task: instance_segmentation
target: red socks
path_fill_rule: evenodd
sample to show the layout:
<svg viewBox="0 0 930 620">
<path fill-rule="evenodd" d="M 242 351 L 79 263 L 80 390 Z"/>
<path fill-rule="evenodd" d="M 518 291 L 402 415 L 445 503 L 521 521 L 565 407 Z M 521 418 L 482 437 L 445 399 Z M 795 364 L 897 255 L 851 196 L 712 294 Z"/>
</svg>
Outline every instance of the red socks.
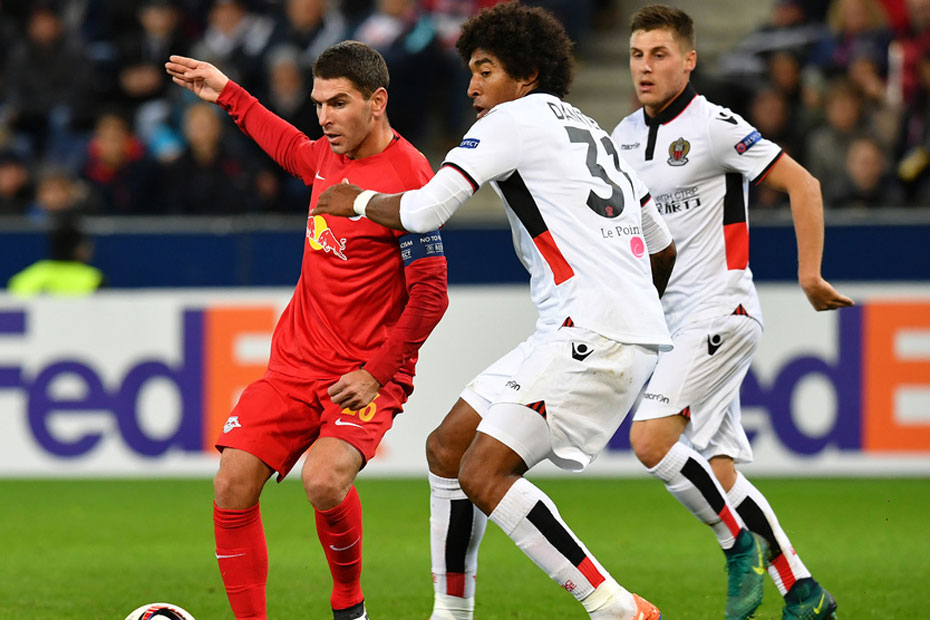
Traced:
<svg viewBox="0 0 930 620">
<path fill-rule="evenodd" d="M 258 503 L 247 510 L 222 510 L 214 504 L 214 528 L 216 544 L 216 555 L 230 605 L 237 620 L 266 620 L 266 586 L 268 571 L 268 552 Z M 349 608 L 363 601 L 360 579 L 362 560 L 362 521 L 361 504 L 354 485 L 343 501 L 337 507 L 324 511 L 316 510 L 315 514 L 318 534 L 334 581 L 331 603 L 333 609 Z"/>
<path fill-rule="evenodd" d="M 216 555 L 230 605 L 237 620 L 266 620 L 266 586 L 268 571 L 268 552 L 258 503 L 247 510 L 222 510 L 214 502 L 214 528 L 216 544 Z"/>
<path fill-rule="evenodd" d="M 360 579 L 362 564 L 362 515 L 360 499 L 353 485 L 343 501 L 335 507 L 325 511 L 316 510 L 315 515 L 318 535 L 330 568 L 334 583 L 330 606 L 335 610 L 346 609 L 363 601 Z"/>
</svg>

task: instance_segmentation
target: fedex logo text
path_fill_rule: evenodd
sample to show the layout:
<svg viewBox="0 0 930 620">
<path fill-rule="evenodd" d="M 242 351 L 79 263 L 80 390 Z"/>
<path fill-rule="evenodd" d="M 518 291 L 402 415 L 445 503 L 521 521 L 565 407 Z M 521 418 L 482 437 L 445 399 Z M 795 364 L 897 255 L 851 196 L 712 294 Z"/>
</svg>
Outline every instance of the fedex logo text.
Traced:
<svg viewBox="0 0 930 620">
<path fill-rule="evenodd" d="M 66 432 L 56 432 L 56 419 L 67 417 L 80 428 L 82 422 L 107 414 L 114 420 L 117 431 L 128 448 L 142 456 L 157 457 L 171 450 L 186 452 L 212 451 L 212 444 L 242 389 L 263 373 L 264 363 L 246 364 L 236 362 L 235 345 L 242 334 L 271 334 L 277 315 L 276 309 L 268 306 L 254 307 L 225 307 L 182 311 L 180 326 L 180 360 L 173 362 L 142 356 L 129 364 L 115 384 L 106 385 L 101 368 L 79 351 L 43 361 L 43 365 L 31 372 L 22 365 L 9 365 L 0 359 L 0 391 L 17 391 L 25 400 L 25 411 L 30 431 L 36 441 L 48 454 L 65 458 L 79 457 L 93 451 L 104 438 L 100 428 Z M 141 420 L 140 400 L 146 389 L 156 384 L 162 387 L 167 384 L 175 395 L 172 405 L 178 408 L 176 426 L 167 432 L 152 433 Z M 0 343 L 29 337 L 29 315 L 23 311 L 0 310 Z"/>
<path fill-rule="evenodd" d="M 835 362 L 812 355 L 797 355 L 786 360 L 769 381 L 762 380 L 754 368 L 750 369 L 742 385 L 740 400 L 744 412 L 754 408 L 767 414 L 771 429 L 780 444 L 797 455 L 808 456 L 830 449 L 846 452 L 893 453 L 930 453 L 930 398 L 919 398 L 930 393 L 930 351 L 902 352 L 902 343 L 921 334 L 930 341 L 930 302 L 896 302 L 877 301 L 839 311 L 836 315 L 837 333 L 837 353 Z M 798 392 L 809 378 L 829 386 L 835 398 L 835 415 L 829 428 L 813 433 L 798 423 L 812 411 L 804 411 L 804 402 L 798 400 Z M 627 421 L 609 443 L 612 450 L 629 450 L 628 425 Z M 747 425 L 747 432 L 751 442 L 759 433 Z"/>
</svg>

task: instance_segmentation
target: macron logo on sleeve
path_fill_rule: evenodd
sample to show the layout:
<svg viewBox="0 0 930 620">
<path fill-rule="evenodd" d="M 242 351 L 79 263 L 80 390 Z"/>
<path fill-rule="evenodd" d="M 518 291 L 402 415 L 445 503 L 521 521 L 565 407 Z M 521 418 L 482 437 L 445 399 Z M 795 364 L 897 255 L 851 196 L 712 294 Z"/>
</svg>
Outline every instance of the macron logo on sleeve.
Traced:
<svg viewBox="0 0 930 620">
<path fill-rule="evenodd" d="M 466 138 L 461 141 L 460 148 L 471 149 L 475 149 L 479 145 L 480 141 L 479 139 Z"/>
</svg>

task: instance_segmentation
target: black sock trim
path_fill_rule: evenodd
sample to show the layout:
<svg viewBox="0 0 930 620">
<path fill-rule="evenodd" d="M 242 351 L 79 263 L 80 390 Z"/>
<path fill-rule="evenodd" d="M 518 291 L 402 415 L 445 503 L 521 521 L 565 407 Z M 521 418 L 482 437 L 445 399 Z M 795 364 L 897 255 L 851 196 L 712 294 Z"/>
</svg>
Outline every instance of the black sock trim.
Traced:
<svg viewBox="0 0 930 620">
<path fill-rule="evenodd" d="M 555 548 L 576 567 L 586 558 L 586 554 L 570 534 L 552 514 L 542 501 L 538 501 L 528 514 L 527 519 L 535 526 L 551 545 Z"/>
<path fill-rule="evenodd" d="M 750 531 L 760 535 L 768 542 L 770 557 L 776 558 L 783 553 L 777 542 L 773 531 L 761 508 L 748 496 L 736 507 L 738 513 Z"/>
<path fill-rule="evenodd" d="M 703 467 L 692 458 L 690 456 L 681 469 L 681 473 L 699 490 L 716 514 L 720 514 L 726 504 L 724 497 L 720 494 L 711 477 Z"/>
<path fill-rule="evenodd" d="M 472 535 L 474 513 L 473 503 L 467 499 L 458 499 L 450 501 L 450 516 L 445 545 L 445 555 L 446 571 L 454 573 L 465 573 L 466 552 Z"/>
<path fill-rule="evenodd" d="M 363 601 L 348 608 L 337 610 L 333 610 L 333 614 L 334 620 L 354 620 L 362 614 L 364 609 L 364 599 Z"/>
</svg>

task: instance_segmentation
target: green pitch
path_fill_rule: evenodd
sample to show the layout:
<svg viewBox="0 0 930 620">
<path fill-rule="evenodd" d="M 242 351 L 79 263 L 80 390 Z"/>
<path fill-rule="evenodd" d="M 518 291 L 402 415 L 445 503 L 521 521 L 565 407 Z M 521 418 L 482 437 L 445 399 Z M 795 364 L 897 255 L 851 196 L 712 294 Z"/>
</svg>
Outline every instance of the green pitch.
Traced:
<svg viewBox="0 0 930 620">
<path fill-rule="evenodd" d="M 122 619 L 131 610 L 146 602 L 167 601 L 184 606 L 199 620 L 231 618 L 214 557 L 212 530 L 212 484 L 206 480 L 92 481 L 0 480 L 0 620 Z M 806 564 L 838 599 L 840 616 L 850 620 L 927 617 L 927 585 L 930 581 L 930 482 L 926 480 L 761 480 L 757 484 L 767 495 Z M 536 482 L 556 500 L 567 522 L 620 582 L 658 604 L 667 620 L 722 618 L 725 586 L 724 558 L 709 530 L 695 521 L 654 479 L 540 479 Z M 373 620 L 426 620 L 432 604 L 428 546 L 428 487 L 425 480 L 360 480 L 358 486 L 365 512 L 365 560 L 363 584 Z M 327 619 L 330 582 L 309 507 L 297 482 L 267 487 L 262 504 L 271 564 L 268 588 L 269 616 L 273 619 Z M 491 523 L 480 554 L 477 619 L 584 619 L 585 614 L 573 598 L 544 575 Z M 769 580 L 759 619 L 781 618 L 780 596 Z"/>
</svg>

